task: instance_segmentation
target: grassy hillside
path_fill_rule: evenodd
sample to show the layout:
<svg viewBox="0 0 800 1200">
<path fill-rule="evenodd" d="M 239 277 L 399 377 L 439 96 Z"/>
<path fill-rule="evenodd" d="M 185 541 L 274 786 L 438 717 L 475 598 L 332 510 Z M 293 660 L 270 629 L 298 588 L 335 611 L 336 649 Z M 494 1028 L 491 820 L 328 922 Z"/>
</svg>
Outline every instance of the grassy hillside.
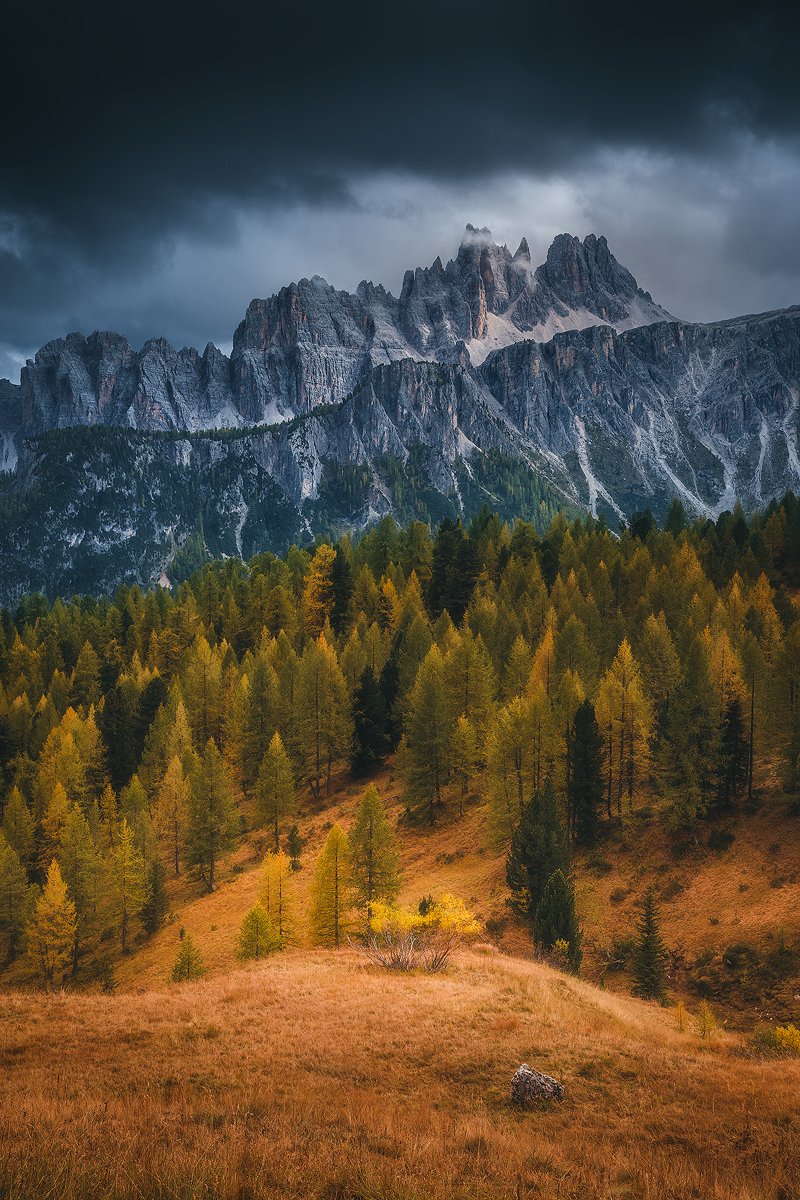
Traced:
<svg viewBox="0 0 800 1200">
<path fill-rule="evenodd" d="M 57 1196 L 61 1199 L 159 1197 L 231 1200 L 310 1196 L 334 1200 L 440 1200 L 570 1198 L 749 1200 L 794 1196 L 800 1163 L 800 1119 L 797 1114 L 800 1063 L 752 1060 L 731 1033 L 702 1043 L 693 1031 L 678 1032 L 671 1011 L 612 994 L 528 961 L 464 950 L 446 976 L 396 976 L 367 965 L 356 952 L 297 951 L 190 985 L 156 988 L 140 995 L 3 995 L 0 999 L 0 1194 L 10 1197 Z M 555 1075 L 567 1084 L 564 1104 L 522 1114 L 507 1103 L 509 1080 L 521 1060 Z"/>
<path fill-rule="evenodd" d="M 631 983 L 626 969 L 615 969 L 614 947 L 635 932 L 640 899 L 651 884 L 658 893 L 665 941 L 671 952 L 670 985 L 672 999 L 683 998 L 691 1009 L 706 996 L 722 1022 L 747 1030 L 761 1019 L 800 1019 L 796 965 L 790 957 L 786 971 L 774 959 L 782 938 L 789 949 L 800 945 L 800 909 L 797 904 L 800 852 L 796 818 L 788 816 L 781 796 L 774 794 L 755 815 L 743 816 L 726 827 L 734 836 L 728 849 L 714 851 L 707 844 L 712 827 L 675 855 L 674 840 L 664 832 L 657 810 L 643 809 L 592 851 L 576 859 L 577 896 L 585 937 L 584 977 L 613 990 L 627 992 Z M 468 803 L 462 818 L 453 815 L 433 828 L 406 822 L 403 782 L 392 764 L 375 778 L 397 830 L 403 884 L 400 900 L 413 905 L 424 895 L 451 891 L 462 897 L 484 922 L 487 940 L 507 954 L 531 957 L 530 935 L 509 910 L 503 850 L 493 851 L 486 803 Z M 200 945 L 211 974 L 227 972 L 236 966 L 235 945 L 241 919 L 259 897 L 262 855 L 269 842 L 264 831 L 254 831 L 225 862 L 218 891 L 208 896 L 189 878 L 170 881 L 171 920 L 154 938 L 140 941 L 133 954 L 116 960 L 115 977 L 121 990 L 160 988 L 169 976 L 177 952 L 179 930 L 184 927 Z M 311 866 L 333 821 L 348 827 L 363 786 L 341 774 L 330 806 L 318 806 L 307 792 L 302 797 L 298 824 L 304 840 L 303 867 L 295 877 L 298 897 L 297 945 L 305 946 Z M 734 960 L 730 968 L 722 958 L 728 949 L 745 943 L 759 955 L 756 962 Z"/>
</svg>

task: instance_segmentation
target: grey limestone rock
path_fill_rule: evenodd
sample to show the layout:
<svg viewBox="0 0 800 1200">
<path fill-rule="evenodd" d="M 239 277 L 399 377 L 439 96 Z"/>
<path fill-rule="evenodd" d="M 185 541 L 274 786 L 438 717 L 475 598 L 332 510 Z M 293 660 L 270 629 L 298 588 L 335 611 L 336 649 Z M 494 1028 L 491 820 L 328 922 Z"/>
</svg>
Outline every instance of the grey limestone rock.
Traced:
<svg viewBox="0 0 800 1200">
<path fill-rule="evenodd" d="M 511 1081 L 510 1096 L 512 1103 L 521 1107 L 527 1107 L 538 1102 L 553 1100 L 564 1101 L 564 1086 L 552 1077 L 534 1070 L 524 1063 L 516 1071 Z"/>
</svg>

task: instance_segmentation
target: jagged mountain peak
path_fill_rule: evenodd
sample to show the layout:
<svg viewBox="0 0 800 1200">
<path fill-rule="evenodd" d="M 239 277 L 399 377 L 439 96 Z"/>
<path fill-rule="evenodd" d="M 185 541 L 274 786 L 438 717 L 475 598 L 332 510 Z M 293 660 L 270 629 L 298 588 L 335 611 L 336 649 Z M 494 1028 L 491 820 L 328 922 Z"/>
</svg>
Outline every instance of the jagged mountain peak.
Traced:
<svg viewBox="0 0 800 1200">
<path fill-rule="evenodd" d="M 216 349 L 177 351 L 162 338 L 151 338 L 137 353 L 124 336 L 108 331 L 73 333 L 42 348 L 21 374 L 22 427 L 32 432 L 69 424 L 102 423 L 138 428 L 196 428 L 271 423 L 306 413 L 319 404 L 339 401 L 352 392 L 370 368 L 402 359 L 454 362 L 466 351 L 476 367 L 495 349 L 522 340 L 545 341 L 563 330 L 605 324 L 623 329 L 669 318 L 610 253 L 606 238 L 592 234 L 582 240 L 566 233 L 555 238 L 542 265 L 533 271 L 529 242 L 523 237 L 515 254 L 495 242 L 490 228 L 468 223 L 455 258 L 407 271 L 399 298 L 374 283 L 362 281 L 354 293 L 338 289 L 318 274 L 290 283 L 266 299 L 253 298 L 234 334 L 231 358 Z"/>
<path fill-rule="evenodd" d="M 461 247 L 468 246 L 478 246 L 493 245 L 494 241 L 492 231 L 487 227 L 477 227 L 467 222 L 461 242 Z"/>
</svg>

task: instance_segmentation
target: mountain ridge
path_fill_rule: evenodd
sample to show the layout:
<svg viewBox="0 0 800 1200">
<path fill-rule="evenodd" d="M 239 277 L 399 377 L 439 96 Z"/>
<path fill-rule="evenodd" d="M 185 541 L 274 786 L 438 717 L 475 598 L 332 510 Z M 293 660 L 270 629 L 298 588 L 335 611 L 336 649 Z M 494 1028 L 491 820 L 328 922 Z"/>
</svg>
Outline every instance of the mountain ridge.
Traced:
<svg viewBox="0 0 800 1200">
<path fill-rule="evenodd" d="M 236 333 L 230 359 L 216 348 L 175 350 L 163 339 L 151 339 L 137 354 L 119 334 L 72 335 L 44 346 L 24 371 L 22 385 L 0 384 L 0 557 L 6 599 L 26 590 L 93 590 L 171 577 L 186 540 L 202 528 L 207 553 L 246 556 L 327 533 L 358 532 L 382 516 L 432 521 L 470 515 L 484 502 L 544 529 L 558 506 L 604 516 L 615 527 L 646 506 L 661 517 L 677 495 L 691 514 L 714 518 L 738 501 L 752 511 L 800 484 L 800 306 L 704 324 L 681 322 L 665 313 L 612 256 L 604 238 L 556 238 L 543 265 L 533 270 L 526 242 L 514 253 L 489 241 L 488 231 L 471 229 L 453 260 L 406 273 L 400 299 L 375 284 L 362 283 L 355 293 L 338 292 L 319 277 L 291 285 L 267 300 L 252 302 Z"/>
<path fill-rule="evenodd" d="M 497 346 L 522 339 L 546 340 L 558 330 L 614 321 L 622 327 L 668 316 L 611 255 L 605 237 L 558 235 L 541 266 L 533 270 L 525 239 L 515 255 L 491 241 L 490 232 L 469 226 L 456 256 L 444 266 L 438 257 L 430 267 L 406 271 L 399 298 L 381 286 L 363 280 L 353 293 L 335 288 L 319 275 L 289 284 L 267 299 L 252 299 L 234 335 L 230 358 L 210 342 L 202 353 L 191 347 L 176 349 L 164 338 L 150 338 L 137 353 L 123 335 L 108 331 L 69 335 L 46 343 L 23 368 L 18 393 L 21 429 L 27 434 L 77 424 L 109 424 L 135 428 L 213 428 L 271 423 L 309 412 L 319 404 L 343 400 L 371 367 L 405 358 L 451 362 L 464 344 L 476 366 Z"/>
</svg>

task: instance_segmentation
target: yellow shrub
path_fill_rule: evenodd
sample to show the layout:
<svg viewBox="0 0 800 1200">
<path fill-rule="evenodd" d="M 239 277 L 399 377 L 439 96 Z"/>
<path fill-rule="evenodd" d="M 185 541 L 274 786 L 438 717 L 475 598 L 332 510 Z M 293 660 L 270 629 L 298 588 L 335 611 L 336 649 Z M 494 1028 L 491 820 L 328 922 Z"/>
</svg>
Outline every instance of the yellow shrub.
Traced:
<svg viewBox="0 0 800 1200">
<path fill-rule="evenodd" d="M 794 1024 L 787 1024 L 789 1025 L 776 1027 L 775 1032 L 776 1040 L 782 1053 L 792 1056 L 800 1057 L 800 1030 Z"/>
</svg>

